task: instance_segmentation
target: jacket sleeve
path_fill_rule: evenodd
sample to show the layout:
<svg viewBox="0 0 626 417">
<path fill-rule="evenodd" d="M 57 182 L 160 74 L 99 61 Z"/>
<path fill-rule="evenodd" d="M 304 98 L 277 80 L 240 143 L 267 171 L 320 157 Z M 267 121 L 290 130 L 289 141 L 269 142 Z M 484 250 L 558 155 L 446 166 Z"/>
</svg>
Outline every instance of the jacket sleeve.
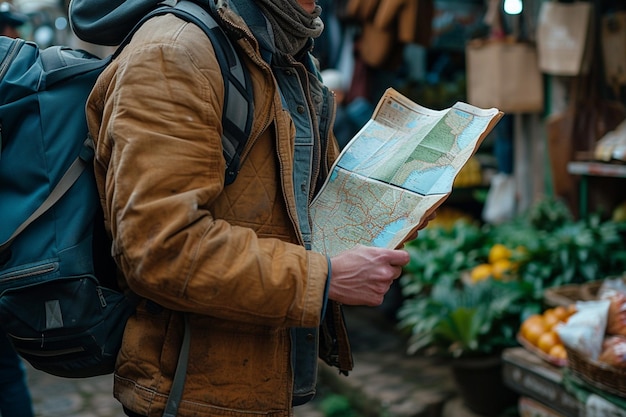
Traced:
<svg viewBox="0 0 626 417">
<path fill-rule="evenodd" d="M 221 146 L 221 112 L 223 104 L 223 86 L 219 70 L 209 43 L 195 40 L 199 32 L 194 30 L 179 42 L 144 43 L 141 47 L 122 52 L 116 67 L 111 67 L 96 87 L 93 100 L 89 103 L 90 129 L 97 142 L 96 176 L 106 179 L 101 186 L 105 211 L 113 238 L 113 252 L 132 290 L 170 309 L 271 326 L 294 326 L 313 327 L 319 324 L 328 269 L 326 257 L 295 244 L 272 238 L 259 238 L 252 229 L 235 226 L 215 218 L 208 208 L 224 188 L 224 163 Z"/>
</svg>

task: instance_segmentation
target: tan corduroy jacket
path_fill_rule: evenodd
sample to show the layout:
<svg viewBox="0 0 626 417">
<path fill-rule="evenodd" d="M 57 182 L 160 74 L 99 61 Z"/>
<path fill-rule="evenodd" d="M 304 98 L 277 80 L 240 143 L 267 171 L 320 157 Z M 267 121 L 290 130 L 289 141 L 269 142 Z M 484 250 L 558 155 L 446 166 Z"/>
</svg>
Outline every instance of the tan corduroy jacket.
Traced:
<svg viewBox="0 0 626 417">
<path fill-rule="evenodd" d="M 255 100 L 252 136 L 243 154 L 243 166 L 235 182 L 224 189 L 224 163 L 220 145 L 223 89 L 219 67 L 207 37 L 198 27 L 169 15 L 151 19 L 134 36 L 131 42 L 99 78 L 87 105 L 89 129 L 96 143 L 96 178 L 100 188 L 106 223 L 113 237 L 112 250 L 130 289 L 154 303 L 142 302 L 127 325 L 122 349 L 118 357 L 114 394 L 126 407 L 142 415 L 161 416 L 177 362 L 183 330 L 183 312 L 190 312 L 191 348 L 185 388 L 178 416 L 291 416 L 292 372 L 290 361 L 290 327 L 319 327 L 329 264 L 324 255 L 303 249 L 296 213 L 293 178 L 294 125 L 287 111 L 283 110 L 271 72 L 255 49 L 255 43 L 241 19 L 227 10 L 226 19 L 247 34 L 238 41 L 249 55 L 245 62 L 253 79 Z M 320 175 L 325 176 L 338 151 L 333 138 L 320 164 Z"/>
</svg>

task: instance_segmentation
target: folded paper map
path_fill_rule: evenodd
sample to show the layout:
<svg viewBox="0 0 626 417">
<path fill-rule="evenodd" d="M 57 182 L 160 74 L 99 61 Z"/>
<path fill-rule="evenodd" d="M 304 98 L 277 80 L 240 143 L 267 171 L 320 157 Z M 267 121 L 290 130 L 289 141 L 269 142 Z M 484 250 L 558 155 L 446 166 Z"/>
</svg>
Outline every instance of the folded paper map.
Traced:
<svg viewBox="0 0 626 417">
<path fill-rule="evenodd" d="M 400 247 L 428 216 L 440 206 L 451 193 L 454 179 L 503 115 L 497 108 L 483 109 L 459 102 L 447 110 L 432 110 L 419 105 L 392 89 L 388 89 L 377 105 L 372 117 L 346 146 L 332 168 L 331 174 L 311 204 L 313 232 L 313 249 L 331 256 L 360 244 L 379 247 L 394 248 Z"/>
</svg>

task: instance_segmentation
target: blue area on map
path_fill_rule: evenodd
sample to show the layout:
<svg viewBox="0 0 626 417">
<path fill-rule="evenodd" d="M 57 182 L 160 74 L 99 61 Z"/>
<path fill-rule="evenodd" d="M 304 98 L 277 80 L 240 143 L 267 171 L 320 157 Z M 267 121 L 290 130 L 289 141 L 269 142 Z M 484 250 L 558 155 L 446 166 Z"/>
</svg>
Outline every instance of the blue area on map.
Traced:
<svg viewBox="0 0 626 417">
<path fill-rule="evenodd" d="M 388 224 L 382 232 L 372 242 L 373 246 L 380 247 L 387 247 L 389 243 L 393 238 L 397 236 L 397 233 L 403 229 L 406 225 L 406 219 L 400 219 Z"/>
<path fill-rule="evenodd" d="M 463 149 L 474 142 L 476 138 L 480 136 L 480 134 L 485 128 L 489 121 L 488 118 L 479 117 L 475 117 L 472 115 L 462 111 L 456 110 L 455 113 L 460 116 L 466 118 L 472 118 L 469 124 L 460 134 L 457 139 L 457 144 L 460 149 Z"/>
<path fill-rule="evenodd" d="M 424 121 L 419 119 L 414 119 L 407 122 L 406 127 L 407 128 L 409 129 L 418 128 L 418 126 Z"/>
<path fill-rule="evenodd" d="M 350 146 L 342 156 L 338 163 L 343 168 L 349 171 L 354 171 L 358 166 L 367 162 L 368 164 L 372 157 L 380 147 L 386 145 L 382 141 L 374 137 L 362 135 L 357 141 Z"/>
<path fill-rule="evenodd" d="M 440 194 L 447 193 L 452 184 L 442 184 L 440 180 L 442 178 L 454 178 L 454 170 L 452 166 L 438 166 L 423 170 L 411 172 L 402 185 L 402 187 L 416 192 L 423 195 Z"/>
</svg>

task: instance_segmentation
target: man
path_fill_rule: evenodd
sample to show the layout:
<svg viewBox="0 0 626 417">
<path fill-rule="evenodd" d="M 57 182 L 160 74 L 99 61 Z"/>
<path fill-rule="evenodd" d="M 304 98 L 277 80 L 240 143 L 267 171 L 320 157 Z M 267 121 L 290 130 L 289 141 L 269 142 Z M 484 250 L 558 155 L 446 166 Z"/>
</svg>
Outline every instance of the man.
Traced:
<svg viewBox="0 0 626 417">
<path fill-rule="evenodd" d="M 3 1 L 0 5 L 0 36 L 5 36 L 13 38 L 18 38 L 20 36 L 18 28 L 27 22 L 27 16 L 17 12 L 12 4 Z"/>
<path fill-rule="evenodd" d="M 95 168 L 107 224 L 113 238 L 112 252 L 130 289 L 143 298 L 127 325 L 115 375 L 114 393 L 130 416 L 161 416 L 176 367 L 186 312 L 191 328 L 191 346 L 184 389 L 177 416 L 284 417 L 292 415 L 292 406 L 307 402 L 315 393 L 317 356 L 346 373 L 353 367 L 340 304 L 377 306 L 410 257 L 405 251 L 360 246 L 329 259 L 324 254 L 312 252 L 308 205 L 328 174 L 338 149 L 331 132 L 334 108 L 333 95 L 321 83 L 309 50 L 323 28 L 315 0 L 233 0 L 217 2 L 221 24 L 240 49 L 254 88 L 254 120 L 250 138 L 244 150 L 240 172 L 233 183 L 224 187 L 224 161 L 220 139 L 224 87 L 212 46 L 199 27 L 167 14 L 147 21 L 99 79 L 87 104 L 88 126 L 97 146 Z M 73 10 L 81 16 L 104 16 L 104 22 L 74 21 L 82 33 L 105 26 L 106 17 L 93 1 L 74 1 Z"/>
</svg>

